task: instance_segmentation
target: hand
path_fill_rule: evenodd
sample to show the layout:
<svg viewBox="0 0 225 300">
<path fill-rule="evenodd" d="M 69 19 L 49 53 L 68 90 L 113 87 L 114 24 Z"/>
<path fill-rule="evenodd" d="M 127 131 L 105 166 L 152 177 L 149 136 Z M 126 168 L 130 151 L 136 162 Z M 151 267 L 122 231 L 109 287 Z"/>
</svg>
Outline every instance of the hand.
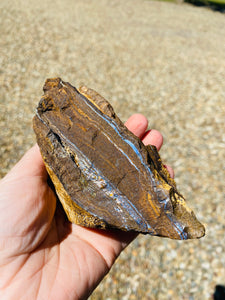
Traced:
<svg viewBox="0 0 225 300">
<path fill-rule="evenodd" d="M 37 144 L 24 155 L 24 156 L 0 182 L 0 299 L 61 299 L 86 299 L 111 268 L 115 260 L 123 249 L 135 238 L 136 234 L 113 230 L 109 231 L 87 229 L 71 223 L 67 220 L 61 207 L 56 201 L 56 196 L 47 183 L 48 176 Z M 156 130 L 146 131 L 148 123 L 146 118 L 139 113 L 129 118 L 125 125 L 146 144 L 153 144 L 160 150 L 163 141 L 160 133 Z M 168 169 L 173 177 L 172 169 Z"/>
</svg>

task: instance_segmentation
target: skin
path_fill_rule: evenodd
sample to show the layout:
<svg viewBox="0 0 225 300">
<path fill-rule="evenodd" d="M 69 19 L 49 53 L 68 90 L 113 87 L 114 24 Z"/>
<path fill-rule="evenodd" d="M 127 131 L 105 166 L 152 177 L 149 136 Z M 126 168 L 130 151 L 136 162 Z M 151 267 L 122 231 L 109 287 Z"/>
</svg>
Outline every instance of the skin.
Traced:
<svg viewBox="0 0 225 300">
<path fill-rule="evenodd" d="M 69 223 L 60 205 L 56 201 L 56 197 L 53 191 L 47 183 L 48 177 L 38 146 L 34 145 L 0 182 L 0 299 L 52 299 L 57 300 L 86 299 L 109 271 L 116 259 L 124 248 L 136 237 L 135 233 L 112 230 L 108 231 L 88 229 Z M 145 144 L 153 144 L 160 150 L 163 142 L 162 135 L 156 130 L 147 130 L 148 122 L 144 115 L 136 114 L 129 118 L 125 124 L 129 130 L 142 139 Z M 172 177 L 173 173 L 171 168 L 167 167 Z"/>
</svg>

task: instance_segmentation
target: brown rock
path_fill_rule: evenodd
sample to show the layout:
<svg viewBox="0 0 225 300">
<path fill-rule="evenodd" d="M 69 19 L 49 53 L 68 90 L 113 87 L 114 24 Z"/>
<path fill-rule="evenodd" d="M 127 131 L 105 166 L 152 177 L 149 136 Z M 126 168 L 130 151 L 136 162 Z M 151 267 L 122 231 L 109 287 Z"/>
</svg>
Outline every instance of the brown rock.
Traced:
<svg viewBox="0 0 225 300">
<path fill-rule="evenodd" d="M 164 167 L 156 148 L 150 145 L 146 147 L 143 143 L 126 128 L 116 115 L 112 107 L 106 100 L 93 90 L 83 87 L 78 90 L 68 83 L 63 82 L 60 78 L 46 80 L 44 87 L 44 94 L 39 104 L 33 121 L 38 143 L 48 172 L 55 186 L 56 191 L 70 221 L 86 227 L 101 228 L 116 228 L 127 231 L 133 230 L 138 232 L 178 239 L 199 238 L 204 235 L 204 227 L 196 218 L 193 212 L 186 205 L 183 196 L 177 191 L 175 182 Z"/>
</svg>

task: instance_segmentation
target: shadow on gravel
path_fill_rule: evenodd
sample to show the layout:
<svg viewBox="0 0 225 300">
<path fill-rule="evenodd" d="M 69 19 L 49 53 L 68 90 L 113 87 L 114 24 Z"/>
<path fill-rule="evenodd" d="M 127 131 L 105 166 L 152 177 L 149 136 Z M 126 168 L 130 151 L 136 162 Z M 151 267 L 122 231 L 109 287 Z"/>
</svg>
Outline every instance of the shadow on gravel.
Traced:
<svg viewBox="0 0 225 300">
<path fill-rule="evenodd" d="M 215 11 L 218 11 L 222 13 L 225 13 L 225 1 L 218 1 L 202 0 L 184 0 L 184 2 L 189 3 L 196 6 L 201 7 L 206 7 Z"/>
<path fill-rule="evenodd" d="M 221 285 L 216 285 L 215 290 L 213 297 L 214 300 L 224 300 L 225 298 L 225 286 Z"/>
</svg>

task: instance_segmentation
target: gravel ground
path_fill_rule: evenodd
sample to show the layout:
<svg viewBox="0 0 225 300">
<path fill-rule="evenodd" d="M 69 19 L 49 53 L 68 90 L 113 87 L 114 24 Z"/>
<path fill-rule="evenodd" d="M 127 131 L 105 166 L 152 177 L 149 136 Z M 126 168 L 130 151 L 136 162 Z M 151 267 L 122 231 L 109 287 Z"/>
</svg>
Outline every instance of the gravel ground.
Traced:
<svg viewBox="0 0 225 300">
<path fill-rule="evenodd" d="M 78 0 L 50 1 L 0 0 L 0 41 L 1 45 L 0 64 L 0 139 L 1 147 L 0 151 L 1 177 L 5 174 L 35 141 L 31 122 L 35 107 L 40 98 L 44 81 L 48 77 L 59 76 L 77 86 L 83 83 L 97 90 L 110 101 L 123 122 L 134 112 L 144 113 L 149 119 L 150 126 L 160 130 L 164 136 L 164 146 L 161 151 L 162 158 L 175 169 L 177 184 L 198 217 L 206 226 L 206 236 L 199 240 L 182 242 L 148 236 L 140 236 L 124 251 L 111 271 L 89 299 L 97 299 L 211 299 L 216 284 L 225 284 L 225 209 L 224 205 L 225 195 L 224 185 L 225 137 L 225 18 L 223 14 L 202 8 L 168 3 L 139 0 L 108 1 L 104 0 Z"/>
</svg>

